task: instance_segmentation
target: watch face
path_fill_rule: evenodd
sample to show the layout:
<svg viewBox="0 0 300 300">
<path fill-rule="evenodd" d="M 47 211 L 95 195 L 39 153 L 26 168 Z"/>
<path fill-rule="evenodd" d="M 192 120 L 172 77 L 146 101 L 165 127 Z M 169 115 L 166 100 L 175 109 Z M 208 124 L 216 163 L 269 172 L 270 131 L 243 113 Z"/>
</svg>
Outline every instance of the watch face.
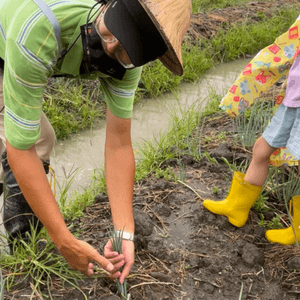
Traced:
<svg viewBox="0 0 300 300">
<path fill-rule="evenodd" d="M 130 233 L 126 232 L 123 232 L 123 238 L 128 240 L 133 241 L 134 235 Z"/>
</svg>

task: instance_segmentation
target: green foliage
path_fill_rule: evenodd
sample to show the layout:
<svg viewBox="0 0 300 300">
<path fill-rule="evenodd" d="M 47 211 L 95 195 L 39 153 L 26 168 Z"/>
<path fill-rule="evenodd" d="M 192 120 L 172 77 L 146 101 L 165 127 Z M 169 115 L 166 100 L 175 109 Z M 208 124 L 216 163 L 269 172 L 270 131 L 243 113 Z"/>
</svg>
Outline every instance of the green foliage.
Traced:
<svg viewBox="0 0 300 300">
<path fill-rule="evenodd" d="M 238 164 L 235 162 L 231 164 L 232 163 L 229 163 L 227 159 L 223 158 L 222 159 L 230 170 L 233 172 L 240 172 L 245 174 L 249 166 L 249 161 L 245 160 Z"/>
<path fill-rule="evenodd" d="M 268 206 L 268 197 L 267 197 L 262 194 L 260 194 L 260 195 L 256 201 L 255 202 L 253 206 L 253 209 L 261 213 L 269 211 L 271 209 Z"/>
<path fill-rule="evenodd" d="M 280 215 L 278 214 L 277 213 L 275 217 L 273 217 L 271 221 L 266 221 L 263 214 L 260 214 L 260 219 L 258 223 L 259 226 L 264 227 L 268 229 L 278 229 L 283 228 L 283 226 L 280 222 Z"/>
<path fill-rule="evenodd" d="M 43 109 L 51 124 L 55 131 L 57 139 L 64 139 L 70 136 L 71 134 L 87 128 L 91 128 L 94 121 L 98 118 L 104 116 L 103 112 L 105 104 L 90 100 L 94 97 L 99 96 L 93 94 L 97 93 L 91 89 L 86 88 L 83 81 L 64 79 L 65 80 L 59 79 L 48 85 L 47 89 L 44 94 Z M 95 87 L 96 92 L 98 87 Z"/>
<path fill-rule="evenodd" d="M 206 136 L 205 135 L 204 142 L 207 143 L 208 143 L 212 141 L 212 137 Z"/>
<path fill-rule="evenodd" d="M 123 242 L 122 236 L 123 230 L 119 231 L 111 231 L 110 235 L 111 243 L 112 241 L 113 250 L 118 252 L 120 255 L 122 252 L 122 240 Z M 116 281 L 118 293 L 120 294 L 122 300 L 129 300 L 130 298 L 130 294 L 128 294 L 127 289 L 127 280 L 125 279 L 122 285 L 121 283 L 120 283 L 118 279 Z M 122 272 L 122 267 L 120 271 Z"/>
<path fill-rule="evenodd" d="M 220 188 L 215 186 L 212 188 L 213 195 L 214 194 L 218 194 L 218 193 L 220 190 Z"/>
<path fill-rule="evenodd" d="M 298 172 L 297 167 L 287 167 L 289 168 L 270 166 L 269 169 L 268 176 L 266 182 L 266 187 L 269 191 L 269 193 L 273 194 L 279 202 L 283 203 L 288 204 L 291 199 L 295 196 L 300 194 L 300 180 Z"/>
<path fill-rule="evenodd" d="M 176 177 L 171 167 L 169 166 L 165 169 L 157 168 L 154 173 L 154 175 L 157 179 L 162 178 L 163 178 L 170 181 L 175 181 L 176 179 Z"/>
<path fill-rule="evenodd" d="M 66 260 L 60 255 L 54 253 L 53 250 L 55 246 L 44 229 L 36 236 L 36 229 L 31 227 L 31 234 L 27 233 L 28 243 L 25 243 L 22 239 L 18 240 L 14 240 L 14 254 L 10 255 L 3 253 L 0 256 L 0 262 L 1 268 L 4 273 L 7 290 L 9 291 L 14 287 L 17 282 L 17 278 L 21 276 L 25 279 L 27 277 L 32 284 L 32 297 L 36 291 L 43 296 L 43 299 L 47 297 L 48 298 L 53 299 L 51 293 L 52 281 L 54 277 L 59 278 L 62 283 L 67 283 L 82 292 L 84 299 L 88 299 L 78 286 L 78 280 L 82 278 L 82 275 L 77 271 L 71 270 Z M 42 248 L 39 241 L 43 241 L 44 245 Z"/>
<path fill-rule="evenodd" d="M 222 132 L 216 136 L 217 139 L 221 141 L 221 140 L 225 140 L 226 138 L 226 132 L 224 131 Z"/>
<path fill-rule="evenodd" d="M 273 104 L 271 101 L 265 102 L 261 101 L 257 101 L 257 102 L 253 104 L 252 108 L 245 111 L 247 113 L 242 113 L 232 120 L 236 126 L 239 140 L 244 147 L 249 147 L 253 145 L 258 136 L 260 136 L 269 123 L 273 115 L 272 110 Z"/>
<path fill-rule="evenodd" d="M 275 38 L 287 30 L 296 19 L 299 13 L 296 8 L 288 8 L 290 9 L 279 10 L 274 17 L 262 22 L 256 23 L 249 23 L 245 22 L 244 24 L 229 28 L 225 31 L 221 29 L 213 39 L 212 42 L 213 51 L 215 54 L 217 61 L 228 61 L 236 59 L 246 54 L 253 54 L 259 50 L 274 42 Z"/>
</svg>

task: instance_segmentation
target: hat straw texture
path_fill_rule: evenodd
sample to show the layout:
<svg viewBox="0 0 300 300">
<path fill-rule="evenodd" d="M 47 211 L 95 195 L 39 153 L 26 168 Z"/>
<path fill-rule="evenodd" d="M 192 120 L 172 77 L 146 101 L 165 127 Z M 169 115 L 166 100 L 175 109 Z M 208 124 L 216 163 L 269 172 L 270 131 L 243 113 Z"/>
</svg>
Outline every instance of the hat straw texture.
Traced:
<svg viewBox="0 0 300 300">
<path fill-rule="evenodd" d="M 191 15 L 191 0 L 138 0 L 150 17 L 166 43 L 168 49 L 166 53 L 158 59 L 173 73 L 180 76 L 183 74 L 182 57 L 181 45 L 186 31 L 190 25 Z"/>
</svg>

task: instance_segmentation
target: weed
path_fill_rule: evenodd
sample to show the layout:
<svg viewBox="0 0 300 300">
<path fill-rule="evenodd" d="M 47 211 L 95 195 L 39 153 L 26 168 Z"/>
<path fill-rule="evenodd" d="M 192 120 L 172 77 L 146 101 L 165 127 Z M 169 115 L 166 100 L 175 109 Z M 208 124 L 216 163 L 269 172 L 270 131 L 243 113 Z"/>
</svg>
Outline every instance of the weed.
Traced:
<svg viewBox="0 0 300 300">
<path fill-rule="evenodd" d="M 218 193 L 220 190 L 220 188 L 215 186 L 212 188 L 213 195 L 214 194 L 218 194 Z"/>
<path fill-rule="evenodd" d="M 154 173 L 154 175 L 157 179 L 162 178 L 166 179 L 167 180 L 172 181 L 176 180 L 176 177 L 171 167 L 169 166 L 165 169 L 157 168 Z"/>
<path fill-rule="evenodd" d="M 253 206 L 253 209 L 261 213 L 269 211 L 271 209 L 268 206 L 268 201 L 267 203 L 268 197 L 265 196 L 261 194 L 260 195 L 256 201 L 255 202 Z"/>
<path fill-rule="evenodd" d="M 258 221 L 258 225 L 262 227 L 264 227 L 270 229 L 276 229 L 283 228 L 283 226 L 280 222 L 280 215 L 278 214 L 277 213 L 275 217 L 273 217 L 271 221 L 267 221 L 264 219 L 264 215 L 261 213 L 258 215 L 260 216 L 260 220 Z"/>
<path fill-rule="evenodd" d="M 193 0 L 192 3 L 192 11 L 195 12 L 208 12 L 211 10 L 215 9 L 224 8 L 232 6 L 237 6 L 244 5 L 245 3 L 251 1 L 249 0 L 216 0 L 212 1 L 208 0 Z M 262 0 L 265 1 L 269 1 L 267 0 Z"/>
<path fill-rule="evenodd" d="M 215 158 L 211 157 L 209 153 L 208 152 L 204 152 L 202 155 L 202 157 L 205 157 L 210 163 L 214 164 L 218 164 L 218 162 Z"/>
<path fill-rule="evenodd" d="M 208 143 L 212 141 L 212 137 L 206 136 L 205 135 L 204 142 L 207 143 Z"/>
<path fill-rule="evenodd" d="M 300 194 L 300 180 L 298 172 L 297 167 L 277 167 L 271 166 L 269 169 L 266 186 L 270 193 L 274 195 L 280 202 L 288 204 L 291 199 L 295 196 Z"/>
<path fill-rule="evenodd" d="M 278 214 L 276 214 L 276 216 L 272 218 L 271 222 L 268 224 L 268 228 L 271 229 L 276 229 L 281 228 L 283 227 L 281 223 L 280 222 L 280 215 Z"/>
<path fill-rule="evenodd" d="M 88 299 L 78 286 L 77 281 L 83 277 L 79 272 L 71 270 L 66 260 L 62 256 L 57 254 L 53 251 L 55 246 L 44 229 L 36 236 L 36 230 L 31 227 L 31 233 L 27 232 L 27 237 L 28 241 L 26 244 L 22 239 L 18 240 L 14 240 L 14 255 L 1 254 L 0 259 L 1 268 L 4 273 L 6 283 L 6 287 L 8 291 L 13 288 L 16 283 L 16 279 L 21 276 L 25 279 L 27 278 L 32 284 L 33 287 L 32 296 L 36 291 L 44 297 L 50 297 L 52 300 L 51 290 L 53 278 L 58 278 L 61 280 L 62 284 L 66 282 L 83 293 L 85 299 Z M 46 241 L 43 247 L 39 247 L 41 239 L 42 240 Z M 48 295 L 45 294 L 44 287 L 45 287 Z"/>
<path fill-rule="evenodd" d="M 216 136 L 217 139 L 221 141 L 221 140 L 225 140 L 226 138 L 226 132 L 224 131 L 222 132 Z"/>
</svg>

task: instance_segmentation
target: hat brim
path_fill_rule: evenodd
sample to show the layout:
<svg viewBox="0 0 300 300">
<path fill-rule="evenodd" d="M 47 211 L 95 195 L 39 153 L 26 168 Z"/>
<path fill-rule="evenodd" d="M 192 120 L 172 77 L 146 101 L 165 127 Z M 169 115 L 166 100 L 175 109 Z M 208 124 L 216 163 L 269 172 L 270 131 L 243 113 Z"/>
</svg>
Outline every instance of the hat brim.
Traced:
<svg viewBox="0 0 300 300">
<path fill-rule="evenodd" d="M 166 43 L 148 15 L 138 1 L 134 1 L 129 4 L 122 1 L 124 0 L 114 0 L 108 7 L 104 17 L 104 23 L 107 28 L 120 42 L 126 51 L 132 63 L 136 67 L 141 66 L 163 55 L 167 50 Z"/>
<path fill-rule="evenodd" d="M 167 51 L 162 55 L 157 58 L 170 70 L 170 71 L 176 75 L 182 76 L 183 74 L 183 67 L 181 49 L 181 44 L 180 46 L 176 48 L 176 52 L 172 44 L 172 43 L 163 29 L 164 26 L 157 20 L 157 15 L 156 18 L 150 8 L 141 0 L 138 0 L 140 3 L 144 8 L 146 12 L 152 20 L 152 21 L 156 27 L 159 31 L 167 47 Z M 174 32 L 177 32 L 175 27 Z M 165 14 L 160 14 L 163 15 Z"/>
</svg>

